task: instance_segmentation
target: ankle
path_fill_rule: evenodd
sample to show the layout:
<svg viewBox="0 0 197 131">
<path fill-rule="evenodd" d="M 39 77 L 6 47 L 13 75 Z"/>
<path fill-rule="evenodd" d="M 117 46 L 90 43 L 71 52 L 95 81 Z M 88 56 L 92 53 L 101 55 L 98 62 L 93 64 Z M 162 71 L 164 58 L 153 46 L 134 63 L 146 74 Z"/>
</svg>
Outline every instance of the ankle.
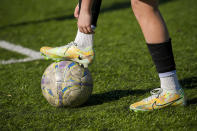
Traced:
<svg viewBox="0 0 197 131">
<path fill-rule="evenodd" d="M 177 77 L 176 72 L 175 74 L 168 76 L 164 77 L 160 77 L 161 87 L 162 89 L 167 90 L 174 90 L 178 91 L 181 87 Z"/>
</svg>

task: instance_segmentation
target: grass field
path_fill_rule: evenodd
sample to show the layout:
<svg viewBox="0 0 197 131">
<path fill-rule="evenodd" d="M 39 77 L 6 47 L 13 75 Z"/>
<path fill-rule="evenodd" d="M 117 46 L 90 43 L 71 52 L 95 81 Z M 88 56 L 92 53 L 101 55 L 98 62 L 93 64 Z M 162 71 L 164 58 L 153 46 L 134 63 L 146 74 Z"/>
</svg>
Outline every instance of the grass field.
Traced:
<svg viewBox="0 0 197 131">
<path fill-rule="evenodd" d="M 149 90 L 159 87 L 159 78 L 154 67 L 142 34 L 140 29 L 130 8 L 130 2 L 127 0 L 103 0 L 101 12 L 99 19 L 95 37 L 95 47 L 96 55 L 94 63 L 89 68 L 93 76 L 94 84 L 93 94 L 87 102 L 83 106 L 76 108 L 56 108 L 49 105 L 42 95 L 40 85 L 40 81 L 42 74 L 45 69 L 52 61 L 39 60 L 23 63 L 18 63 L 6 65 L 0 65 L 0 130 L 73 130 L 118 130 L 155 130 L 182 130 L 197 131 L 197 39 L 197 0 L 161 0 L 160 8 L 168 26 L 172 38 L 174 54 L 177 67 L 177 72 L 188 99 L 188 105 L 185 107 L 171 107 L 151 112 L 136 113 L 129 111 L 129 105 L 150 95 Z M 0 0 L 0 39 L 38 51 L 40 47 L 45 45 L 52 46 L 59 46 L 67 43 L 73 40 L 77 31 L 76 21 L 73 17 L 73 11 L 77 1 L 59 0 Z M 23 55 L 0 48 L 0 60 L 4 60 L 24 58 Z"/>
</svg>

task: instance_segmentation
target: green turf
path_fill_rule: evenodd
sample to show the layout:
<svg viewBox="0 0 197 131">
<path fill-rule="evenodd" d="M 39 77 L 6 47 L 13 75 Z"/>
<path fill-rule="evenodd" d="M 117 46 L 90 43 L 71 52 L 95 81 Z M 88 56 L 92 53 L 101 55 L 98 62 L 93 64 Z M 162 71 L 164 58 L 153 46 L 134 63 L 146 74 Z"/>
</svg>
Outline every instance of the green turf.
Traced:
<svg viewBox="0 0 197 131">
<path fill-rule="evenodd" d="M 11 52 L 11 51 L 0 48 L 1 55 L 0 56 L 0 60 L 4 60 L 15 59 L 22 59 L 26 57 L 28 57 L 21 54 L 15 52 Z M 8 54 L 9 54 L 9 55 L 8 56 Z"/>
<path fill-rule="evenodd" d="M 161 1 L 160 9 L 167 23 L 172 38 L 178 76 L 188 98 L 188 105 L 185 107 L 171 107 L 151 112 L 136 113 L 129 111 L 129 105 L 148 96 L 150 90 L 159 87 L 159 79 L 153 64 L 140 29 L 130 8 L 128 0 L 103 1 L 102 8 L 98 23 L 98 28 L 96 29 L 95 44 L 96 57 L 94 63 L 89 68 L 92 74 L 94 81 L 94 87 L 93 94 L 85 105 L 77 108 L 56 108 L 49 105 L 42 95 L 40 87 L 40 81 L 42 74 L 45 69 L 51 62 L 42 60 L 8 65 L 0 65 L 0 130 L 83 130 L 126 130 L 124 131 L 133 130 L 191 130 L 195 131 L 197 128 L 197 65 L 197 22 L 197 15 L 196 0 L 165 0 Z M 75 36 L 77 28 L 75 19 L 72 19 L 72 14 L 77 1 L 57 0 L 0 0 L 0 40 L 4 40 L 30 48 L 39 51 L 40 47 L 45 45 L 52 46 L 59 46 L 73 40 Z M 13 56 L 12 52 L 0 49 L 1 55 L 0 59 L 23 58 L 23 56 L 16 54 Z"/>
</svg>

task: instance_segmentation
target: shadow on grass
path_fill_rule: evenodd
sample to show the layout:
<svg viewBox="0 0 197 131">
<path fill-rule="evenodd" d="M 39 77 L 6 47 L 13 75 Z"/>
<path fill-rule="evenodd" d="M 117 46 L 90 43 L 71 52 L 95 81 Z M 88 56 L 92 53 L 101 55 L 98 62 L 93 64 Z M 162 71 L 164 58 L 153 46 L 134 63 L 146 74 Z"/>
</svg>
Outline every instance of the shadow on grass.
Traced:
<svg viewBox="0 0 197 131">
<path fill-rule="evenodd" d="M 49 18 L 48 18 L 41 20 L 26 21 L 19 23 L 11 24 L 0 27 L 0 29 L 9 28 L 7 27 L 12 27 L 23 26 L 31 24 L 37 24 L 51 21 L 56 20 L 56 21 L 60 21 L 74 19 L 74 15 L 73 14 L 69 14 L 67 15 L 60 16 Z M 108 7 L 102 8 L 101 9 L 100 13 L 110 12 L 112 11 L 124 9 L 132 7 L 131 6 L 130 1 L 126 1 L 124 2 L 117 2 L 113 4 Z M 162 4 L 173 1 L 176 1 L 174 0 L 160 0 L 160 2 L 158 3 Z"/>
<path fill-rule="evenodd" d="M 191 77 L 187 78 L 180 80 L 180 84 L 181 84 L 183 88 L 188 89 L 192 89 L 197 87 L 197 77 Z"/>
<path fill-rule="evenodd" d="M 197 88 L 197 77 L 189 77 L 191 78 L 187 78 L 180 80 L 180 82 L 181 84 L 184 89 L 192 89 Z M 188 105 L 190 105 L 197 104 L 197 98 L 189 99 L 188 97 L 187 104 Z"/>
<path fill-rule="evenodd" d="M 187 105 L 196 105 L 197 103 L 197 98 L 195 98 L 187 100 Z"/>
<path fill-rule="evenodd" d="M 83 106 L 89 106 L 98 105 L 108 102 L 116 100 L 119 100 L 120 98 L 136 94 L 143 94 L 149 91 L 150 90 L 114 90 L 112 91 L 111 91 L 99 94 L 93 94 Z"/>
</svg>

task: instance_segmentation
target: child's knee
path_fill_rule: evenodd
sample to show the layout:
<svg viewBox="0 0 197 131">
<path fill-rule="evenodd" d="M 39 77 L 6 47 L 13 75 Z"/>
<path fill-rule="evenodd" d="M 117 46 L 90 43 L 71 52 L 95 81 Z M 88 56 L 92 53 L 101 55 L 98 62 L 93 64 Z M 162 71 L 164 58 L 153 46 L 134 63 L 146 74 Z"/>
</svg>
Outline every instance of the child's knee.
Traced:
<svg viewBox="0 0 197 131">
<path fill-rule="evenodd" d="M 158 9 L 158 0 L 131 0 L 131 6 L 134 13 L 137 18 L 142 17 L 142 16 L 147 14 L 147 13 L 151 11 L 151 12 Z"/>
<path fill-rule="evenodd" d="M 158 7 L 158 0 L 131 0 L 131 4 L 133 11 L 135 11 L 139 10 L 143 11 L 144 8 L 150 8 L 154 9 Z"/>
</svg>

